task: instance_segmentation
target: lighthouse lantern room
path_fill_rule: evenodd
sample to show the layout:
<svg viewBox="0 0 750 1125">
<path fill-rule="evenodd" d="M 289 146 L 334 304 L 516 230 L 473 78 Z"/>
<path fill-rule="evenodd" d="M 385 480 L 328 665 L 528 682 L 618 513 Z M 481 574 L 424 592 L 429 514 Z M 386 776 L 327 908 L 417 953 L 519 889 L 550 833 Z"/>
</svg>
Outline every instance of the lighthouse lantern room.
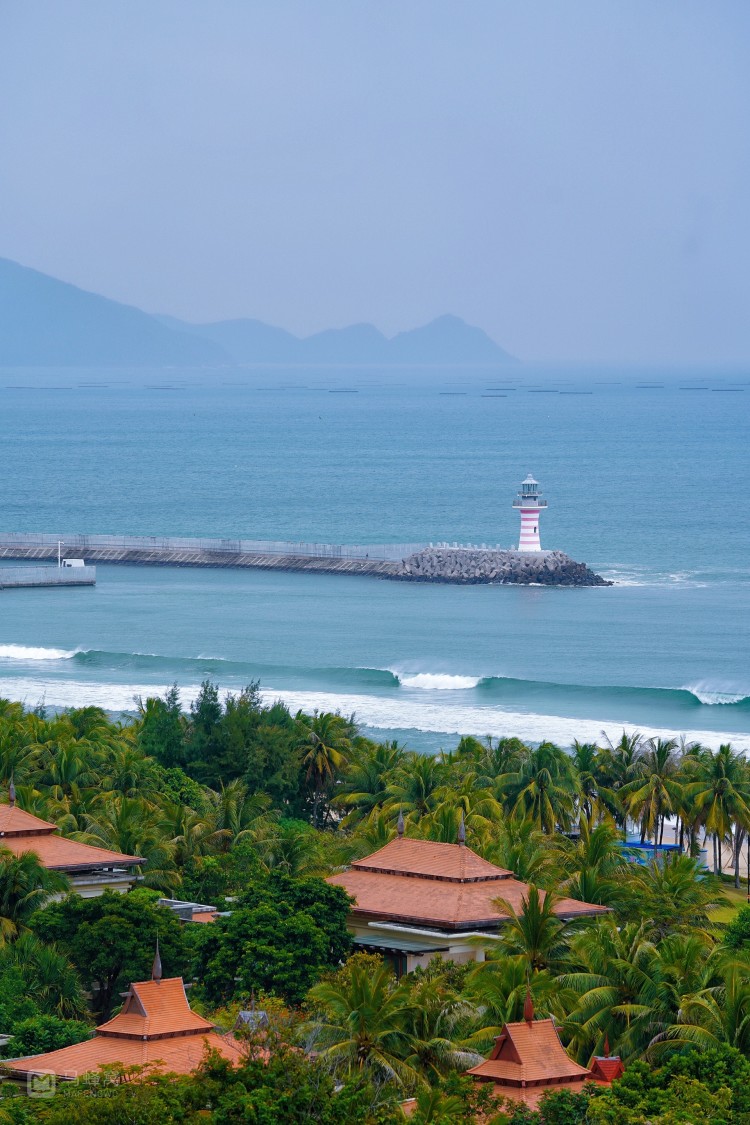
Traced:
<svg viewBox="0 0 750 1125">
<path fill-rule="evenodd" d="M 521 524 L 519 547 L 519 552 L 536 552 L 541 551 L 539 531 L 539 518 L 541 510 L 547 507 L 547 501 L 540 498 L 539 485 L 530 473 L 522 483 L 521 488 L 513 502 L 513 507 L 520 510 Z"/>
</svg>

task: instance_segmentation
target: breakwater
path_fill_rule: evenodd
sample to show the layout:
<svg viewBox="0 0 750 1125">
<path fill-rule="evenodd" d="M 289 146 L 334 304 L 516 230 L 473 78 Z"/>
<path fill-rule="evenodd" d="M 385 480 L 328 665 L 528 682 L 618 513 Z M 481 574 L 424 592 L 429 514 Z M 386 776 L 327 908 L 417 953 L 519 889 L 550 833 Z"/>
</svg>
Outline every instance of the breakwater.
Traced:
<svg viewBox="0 0 750 1125">
<path fill-rule="evenodd" d="M 557 551 L 528 553 L 483 546 L 397 544 L 352 546 L 281 541 L 94 535 L 2 533 L 0 537 L 0 558 L 37 560 L 57 558 L 60 542 L 67 552 L 90 562 L 132 565 L 237 568 L 367 575 L 394 580 L 460 584 L 494 583 L 581 586 L 610 585 L 586 566 Z"/>
<path fill-rule="evenodd" d="M 34 566 L 24 567 L 0 567 L 0 590 L 30 587 L 48 587 L 93 586 L 96 581 L 96 568 L 91 566 L 75 567 Z"/>
</svg>

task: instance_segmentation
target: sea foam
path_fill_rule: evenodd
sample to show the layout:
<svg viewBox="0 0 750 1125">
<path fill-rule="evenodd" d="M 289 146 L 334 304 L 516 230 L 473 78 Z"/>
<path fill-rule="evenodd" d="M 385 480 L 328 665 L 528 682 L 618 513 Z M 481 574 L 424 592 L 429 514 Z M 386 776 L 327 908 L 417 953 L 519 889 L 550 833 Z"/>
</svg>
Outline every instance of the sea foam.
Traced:
<svg viewBox="0 0 750 1125">
<path fill-rule="evenodd" d="M 265 703 L 281 700 L 293 711 L 339 711 L 345 715 L 354 714 L 361 723 L 384 730 L 415 730 L 449 736 L 464 734 L 506 736 L 514 735 L 532 743 L 549 739 L 567 747 L 576 738 L 583 741 L 598 741 L 604 730 L 615 742 L 623 730 L 631 734 L 637 727 L 612 717 L 580 719 L 549 714 L 519 712 L 496 707 L 442 703 L 437 699 L 412 700 L 367 695 L 266 688 L 260 693 Z M 100 706 L 109 711 L 135 712 L 138 698 L 166 694 L 169 684 L 102 683 L 72 680 L 53 680 L 31 677 L 0 678 L 0 697 L 22 700 L 28 707 L 43 703 L 53 707 Z M 743 732 L 690 730 L 690 738 L 714 749 L 727 741 L 746 753 L 750 752 L 750 736 Z M 644 737 L 679 737 L 684 731 L 646 726 L 639 724 L 637 728 Z M 200 684 L 181 686 L 181 702 L 185 708 L 199 695 Z"/>
<path fill-rule="evenodd" d="M 81 649 L 68 650 L 53 648 L 26 646 L 15 644 L 0 644 L 0 660 L 25 661 L 48 661 L 72 659 Z"/>
<path fill-rule="evenodd" d="M 466 690 L 476 688 L 482 678 L 462 675 L 435 673 L 427 673 L 405 674 L 394 671 L 401 685 L 406 687 L 424 690 L 442 691 L 451 690 Z"/>
</svg>

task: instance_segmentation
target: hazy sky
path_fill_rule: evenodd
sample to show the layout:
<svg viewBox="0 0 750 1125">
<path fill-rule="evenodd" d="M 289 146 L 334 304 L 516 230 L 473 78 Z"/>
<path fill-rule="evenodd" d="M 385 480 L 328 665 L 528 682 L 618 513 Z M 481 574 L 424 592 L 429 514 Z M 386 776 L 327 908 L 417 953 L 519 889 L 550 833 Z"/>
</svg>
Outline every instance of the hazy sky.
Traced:
<svg viewBox="0 0 750 1125">
<path fill-rule="evenodd" d="M 0 0 L 0 254 L 96 291 L 156 311 L 196 320 L 254 316 L 301 333 L 368 320 L 390 334 L 450 311 L 484 327 L 507 349 L 526 359 L 645 361 L 750 361 L 750 3 L 746 0 L 298 0 Z"/>
</svg>

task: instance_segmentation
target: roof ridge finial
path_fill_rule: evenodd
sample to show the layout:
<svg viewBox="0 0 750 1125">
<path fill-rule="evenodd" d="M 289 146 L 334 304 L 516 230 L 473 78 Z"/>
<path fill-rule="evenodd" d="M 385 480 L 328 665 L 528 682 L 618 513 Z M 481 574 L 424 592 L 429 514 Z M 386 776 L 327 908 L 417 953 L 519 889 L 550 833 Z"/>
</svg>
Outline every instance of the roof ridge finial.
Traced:
<svg viewBox="0 0 750 1125">
<path fill-rule="evenodd" d="M 9 807 L 14 807 L 16 802 L 16 791 L 14 782 L 14 778 L 13 774 L 11 774 L 8 793 L 9 793 Z"/>
<path fill-rule="evenodd" d="M 457 834 L 457 841 L 459 845 L 465 845 L 466 837 L 465 815 L 463 807 L 461 809 L 461 816 Z"/>
<path fill-rule="evenodd" d="M 405 823 L 402 809 L 400 809 L 398 818 L 397 823 L 397 829 L 398 837 L 401 838 L 404 836 L 405 827 Z"/>
<path fill-rule="evenodd" d="M 604 1042 L 603 1047 L 604 1053 L 604 1057 L 608 1058 L 611 1057 L 610 1046 L 608 1037 L 608 1033 L 605 1032 Z"/>
<path fill-rule="evenodd" d="M 530 1025 L 534 1022 L 535 1017 L 533 1001 L 529 982 L 527 978 L 526 993 L 524 1004 L 523 1015 L 524 1020 Z"/>
<path fill-rule="evenodd" d="M 152 969 L 152 980 L 159 982 L 162 980 L 162 965 L 159 946 L 159 937 L 157 931 L 155 954 Z"/>
<path fill-rule="evenodd" d="M 255 1011 L 255 996 L 254 987 L 252 987 L 251 990 L 250 1011 Z"/>
</svg>

